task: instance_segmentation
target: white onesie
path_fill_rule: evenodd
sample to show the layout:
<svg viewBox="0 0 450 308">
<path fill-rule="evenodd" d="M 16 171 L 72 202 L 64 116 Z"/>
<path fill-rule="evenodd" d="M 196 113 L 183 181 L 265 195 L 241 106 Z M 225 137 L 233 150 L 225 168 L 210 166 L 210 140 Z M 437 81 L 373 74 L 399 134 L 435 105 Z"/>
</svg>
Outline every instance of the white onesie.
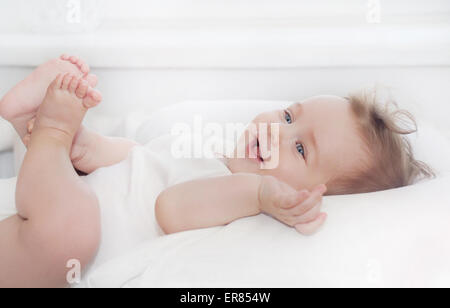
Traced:
<svg viewBox="0 0 450 308">
<path fill-rule="evenodd" d="M 212 158 L 174 158 L 171 152 L 172 141 L 176 138 L 170 135 L 166 135 L 154 139 L 144 146 L 136 146 L 131 152 L 127 159 L 116 165 L 98 170 L 87 176 L 82 178 L 95 192 L 99 200 L 101 215 L 102 236 L 97 256 L 89 268 L 89 272 L 107 261 L 127 252 L 145 241 L 151 240 L 164 234 L 157 223 L 154 212 L 155 201 L 161 192 L 168 187 L 187 181 L 200 178 L 231 175 L 230 171 L 220 159 Z M 16 178 L 7 180 L 0 180 L 0 220 L 16 214 L 15 203 L 15 192 Z"/>
<path fill-rule="evenodd" d="M 200 178 L 231 175 L 230 171 L 220 159 L 214 158 L 174 158 L 171 152 L 171 147 L 175 137 L 167 135 L 152 140 L 145 146 L 139 146 L 134 148 L 126 160 L 114 166 L 100 169 L 85 177 L 84 181 L 94 190 L 98 197 L 101 210 L 102 238 L 98 254 L 91 268 L 92 269 L 101 264 L 126 252 L 144 242 L 155 238 L 164 235 L 155 218 L 154 209 L 155 202 L 160 193 L 168 187 L 187 181 Z"/>
</svg>

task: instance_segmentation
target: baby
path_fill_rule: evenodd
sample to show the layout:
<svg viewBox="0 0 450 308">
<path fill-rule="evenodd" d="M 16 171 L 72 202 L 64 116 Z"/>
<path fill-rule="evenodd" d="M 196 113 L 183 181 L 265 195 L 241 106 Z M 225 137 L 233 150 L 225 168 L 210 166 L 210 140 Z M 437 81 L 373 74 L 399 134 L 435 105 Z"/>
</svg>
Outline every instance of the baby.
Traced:
<svg viewBox="0 0 450 308">
<path fill-rule="evenodd" d="M 419 176 L 432 176 L 432 171 L 424 164 L 414 159 L 409 143 L 400 135 L 414 132 L 400 129 L 395 123 L 395 115 L 409 115 L 406 111 L 389 112 L 378 107 L 373 96 L 355 95 L 347 98 L 332 96 L 320 96 L 307 99 L 284 110 L 277 110 L 257 115 L 252 124 L 278 124 L 279 133 L 269 143 L 278 146 L 278 163 L 275 168 L 261 168 L 267 161 L 260 148 L 262 132 L 246 130 L 238 144 L 245 146 L 245 158 L 239 158 L 237 146 L 233 156 L 224 158 L 215 167 L 224 169 L 222 176 L 201 177 L 167 186 L 163 185 L 154 201 L 154 214 L 160 228 L 167 234 L 196 229 L 224 225 L 241 218 L 265 213 L 303 234 L 312 234 L 325 222 L 326 214 L 321 212 L 323 194 L 348 194 L 377 191 L 411 184 Z M 100 211 L 103 202 L 88 183 L 74 169 L 89 175 L 105 167 L 114 168 L 140 146 L 133 141 L 120 138 L 105 137 L 80 126 L 87 110 L 101 103 L 101 94 L 95 89 L 97 78 L 89 73 L 89 67 L 79 58 L 64 55 L 41 66 L 9 92 L 0 102 L 0 115 L 11 123 L 21 137 L 28 149 L 17 180 L 16 193 L 17 215 L 0 222 L 0 286 L 62 286 L 66 284 L 67 260 L 77 259 L 85 269 L 97 253 L 102 235 Z"/>
</svg>

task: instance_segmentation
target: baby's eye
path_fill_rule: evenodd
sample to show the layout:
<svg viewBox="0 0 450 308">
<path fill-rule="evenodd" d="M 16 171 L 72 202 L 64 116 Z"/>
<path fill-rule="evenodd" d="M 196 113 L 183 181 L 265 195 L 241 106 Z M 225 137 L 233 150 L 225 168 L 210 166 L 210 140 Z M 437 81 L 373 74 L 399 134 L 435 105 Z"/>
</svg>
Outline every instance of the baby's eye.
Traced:
<svg viewBox="0 0 450 308">
<path fill-rule="evenodd" d="M 292 118 L 288 111 L 285 111 L 285 119 L 288 124 L 292 124 Z"/>
<path fill-rule="evenodd" d="M 299 143 L 297 143 L 296 146 L 297 151 L 304 157 L 305 157 L 305 153 L 303 145 Z"/>
</svg>

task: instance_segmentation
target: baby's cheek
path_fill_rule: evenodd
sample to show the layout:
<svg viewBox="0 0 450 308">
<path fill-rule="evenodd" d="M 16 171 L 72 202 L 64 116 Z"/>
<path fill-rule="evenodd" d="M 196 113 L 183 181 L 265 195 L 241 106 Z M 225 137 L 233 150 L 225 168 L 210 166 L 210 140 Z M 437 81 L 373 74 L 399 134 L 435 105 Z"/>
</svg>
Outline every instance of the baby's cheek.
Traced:
<svg viewBox="0 0 450 308">
<path fill-rule="evenodd" d="M 292 187 L 299 190 L 302 189 L 306 189 L 311 186 L 310 180 L 312 180 L 307 174 L 307 170 L 297 167 L 299 166 L 294 166 L 284 166 L 277 170 L 278 176 L 276 177 L 288 184 Z"/>
</svg>

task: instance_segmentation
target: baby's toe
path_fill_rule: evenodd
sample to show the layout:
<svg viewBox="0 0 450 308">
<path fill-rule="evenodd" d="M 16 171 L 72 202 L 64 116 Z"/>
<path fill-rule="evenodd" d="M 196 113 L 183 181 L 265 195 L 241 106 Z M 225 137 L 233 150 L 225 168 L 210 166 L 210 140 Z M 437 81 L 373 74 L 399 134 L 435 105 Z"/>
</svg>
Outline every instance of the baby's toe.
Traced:
<svg viewBox="0 0 450 308">
<path fill-rule="evenodd" d="M 75 94 L 75 92 L 79 86 L 81 79 L 79 78 L 73 78 L 69 86 L 69 92 L 73 94 L 74 92 Z"/>
<path fill-rule="evenodd" d="M 69 59 L 69 61 L 73 64 L 77 65 L 77 63 L 79 60 L 79 58 L 75 56 L 71 56 Z"/>
<path fill-rule="evenodd" d="M 97 106 L 102 100 L 102 96 L 100 92 L 96 90 L 92 89 L 89 89 L 88 93 L 84 99 L 83 102 L 84 107 L 88 109 Z"/>
<path fill-rule="evenodd" d="M 61 89 L 64 90 L 68 90 L 69 87 L 73 78 L 75 78 L 75 76 L 71 74 L 67 74 L 66 76 L 65 74 L 64 80 L 63 78 Z"/>
<path fill-rule="evenodd" d="M 67 74 L 58 74 L 52 83 L 51 82 L 50 88 L 60 89 L 62 85 L 62 83 L 66 75 Z"/>
<path fill-rule="evenodd" d="M 64 61 L 67 61 L 76 66 L 78 70 L 82 73 L 83 76 L 87 76 L 89 74 L 90 70 L 90 68 L 88 64 L 77 56 L 72 56 L 65 54 L 64 54 L 60 56 L 60 59 Z"/>
<path fill-rule="evenodd" d="M 88 82 L 85 80 L 81 80 L 81 81 L 75 93 L 78 98 L 80 99 L 84 99 L 86 96 L 88 92 L 89 86 Z"/>
<path fill-rule="evenodd" d="M 97 76 L 93 74 L 90 74 L 86 76 L 85 79 L 89 84 L 89 86 L 93 88 L 97 86 L 98 82 L 98 78 Z"/>
<path fill-rule="evenodd" d="M 79 68 L 83 74 L 87 74 L 90 72 L 90 68 L 89 65 L 82 60 L 80 59 L 77 63 L 77 64 Z"/>
</svg>

